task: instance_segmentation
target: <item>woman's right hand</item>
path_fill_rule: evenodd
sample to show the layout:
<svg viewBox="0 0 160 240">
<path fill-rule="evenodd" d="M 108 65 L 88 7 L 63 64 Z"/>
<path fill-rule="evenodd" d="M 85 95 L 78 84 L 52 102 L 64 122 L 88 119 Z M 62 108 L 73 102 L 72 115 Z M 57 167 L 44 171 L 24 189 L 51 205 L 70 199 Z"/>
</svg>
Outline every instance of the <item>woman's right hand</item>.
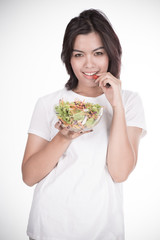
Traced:
<svg viewBox="0 0 160 240">
<path fill-rule="evenodd" d="M 71 140 L 76 138 L 84 134 L 92 132 L 94 130 L 85 131 L 79 130 L 81 131 L 75 132 L 70 130 L 70 127 L 64 127 L 63 128 L 62 123 L 60 120 L 55 124 L 55 128 L 57 128 L 64 137 Z"/>
<path fill-rule="evenodd" d="M 34 134 L 29 134 L 22 164 L 22 173 L 23 179 L 26 184 L 30 186 L 32 186 L 37 183 L 53 170 L 57 164 L 60 158 L 64 153 L 67 149 L 73 139 L 87 133 L 92 131 L 92 130 L 84 132 L 80 131 L 78 132 L 74 132 L 69 129 L 70 128 L 63 127 L 61 122 L 56 122 L 55 126 L 59 131 L 51 141 L 46 140 L 41 137 Z"/>
</svg>

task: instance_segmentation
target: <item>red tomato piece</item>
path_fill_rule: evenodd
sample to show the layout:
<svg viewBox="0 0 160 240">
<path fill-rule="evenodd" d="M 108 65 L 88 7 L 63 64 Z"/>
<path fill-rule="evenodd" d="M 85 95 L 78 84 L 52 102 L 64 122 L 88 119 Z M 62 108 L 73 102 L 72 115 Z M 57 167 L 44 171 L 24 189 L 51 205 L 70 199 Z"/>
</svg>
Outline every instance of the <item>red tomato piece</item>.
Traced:
<svg viewBox="0 0 160 240">
<path fill-rule="evenodd" d="M 99 77 L 97 75 L 93 75 L 93 77 L 95 80 Z"/>
</svg>

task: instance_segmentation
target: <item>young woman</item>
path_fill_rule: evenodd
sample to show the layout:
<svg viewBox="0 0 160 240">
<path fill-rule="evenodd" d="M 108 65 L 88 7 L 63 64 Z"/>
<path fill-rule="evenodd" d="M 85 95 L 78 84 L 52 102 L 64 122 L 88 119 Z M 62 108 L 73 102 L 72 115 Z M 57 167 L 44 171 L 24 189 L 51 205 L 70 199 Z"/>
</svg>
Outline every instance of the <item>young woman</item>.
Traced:
<svg viewBox="0 0 160 240">
<path fill-rule="evenodd" d="M 28 139 L 22 165 L 23 180 L 27 185 L 32 186 L 36 184 L 32 206 L 30 214 L 27 232 L 29 237 L 36 240 L 124 240 L 124 234 L 122 187 L 122 182 L 126 180 L 136 165 L 140 138 L 145 134 L 145 123 L 143 109 L 140 97 L 137 93 L 126 91 L 121 89 L 120 73 L 121 63 L 121 47 L 118 38 L 111 25 L 103 13 L 94 9 L 90 9 L 82 12 L 79 16 L 72 19 L 67 26 L 64 37 L 62 53 L 61 56 L 70 77 L 64 88 L 49 95 L 40 98 L 37 103 L 33 114 L 28 133 Z M 98 125 L 93 128 L 93 131 L 81 132 L 76 133 L 65 127 L 58 121 L 53 107 L 63 98 L 63 100 L 72 101 L 78 99 L 82 101 L 101 104 L 104 108 L 103 115 Z M 96 74 L 99 77 L 95 80 L 93 76 Z"/>
</svg>

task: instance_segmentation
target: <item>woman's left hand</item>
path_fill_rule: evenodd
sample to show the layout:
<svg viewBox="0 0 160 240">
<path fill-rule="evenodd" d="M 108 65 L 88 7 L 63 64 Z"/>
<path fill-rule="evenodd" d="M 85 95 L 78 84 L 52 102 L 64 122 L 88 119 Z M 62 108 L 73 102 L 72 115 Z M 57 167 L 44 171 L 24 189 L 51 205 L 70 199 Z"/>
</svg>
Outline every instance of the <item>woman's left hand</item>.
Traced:
<svg viewBox="0 0 160 240">
<path fill-rule="evenodd" d="M 112 107 L 123 107 L 121 92 L 121 81 L 115 77 L 109 72 L 105 73 L 99 74 L 97 74 L 98 78 L 95 81 L 96 84 L 97 82 L 103 91 L 106 97 L 110 103 Z M 108 88 L 106 85 L 107 83 L 111 85 Z"/>
</svg>

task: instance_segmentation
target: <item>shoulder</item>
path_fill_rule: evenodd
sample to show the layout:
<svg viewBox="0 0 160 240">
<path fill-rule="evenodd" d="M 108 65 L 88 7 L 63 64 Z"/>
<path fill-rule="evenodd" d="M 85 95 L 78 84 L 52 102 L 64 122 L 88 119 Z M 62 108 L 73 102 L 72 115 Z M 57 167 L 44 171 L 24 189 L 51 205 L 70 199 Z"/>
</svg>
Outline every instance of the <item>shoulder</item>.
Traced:
<svg viewBox="0 0 160 240">
<path fill-rule="evenodd" d="M 126 90 L 123 90 L 122 93 L 122 97 L 124 105 L 126 116 L 127 127 L 128 126 L 129 126 L 141 128 L 143 129 L 141 137 L 142 135 L 143 137 L 146 133 L 146 128 L 145 115 L 143 105 L 143 103 L 140 96 L 138 92 L 134 92 Z"/>
<path fill-rule="evenodd" d="M 132 91 L 128 90 L 122 90 L 122 97 L 124 101 L 127 101 L 129 99 L 135 98 L 139 96 L 139 93 L 137 92 Z"/>
<path fill-rule="evenodd" d="M 57 98 L 59 100 L 62 96 L 63 98 L 64 93 L 65 95 L 66 89 L 64 88 L 62 89 L 61 89 L 46 95 L 40 97 L 39 100 L 45 103 L 52 103 L 57 101 Z"/>
<path fill-rule="evenodd" d="M 131 91 L 129 90 L 122 90 L 122 97 L 124 105 L 128 105 L 132 104 L 136 102 L 141 102 L 141 98 L 138 92 Z"/>
<path fill-rule="evenodd" d="M 58 104 L 60 99 L 64 96 L 66 91 L 68 91 L 64 88 L 59 90 L 58 90 L 49 94 L 42 96 L 38 98 L 36 103 L 35 106 L 35 111 L 42 112 L 52 112 L 54 106 Z"/>
<path fill-rule="evenodd" d="M 59 103 L 59 100 L 63 98 L 67 93 L 67 92 L 66 88 L 64 88 L 59 90 L 58 90 L 54 92 L 48 94 L 40 97 L 38 98 L 37 103 L 38 105 L 42 105 L 46 107 L 44 108 L 49 108 L 54 106 L 52 105 L 55 105 Z"/>
</svg>

